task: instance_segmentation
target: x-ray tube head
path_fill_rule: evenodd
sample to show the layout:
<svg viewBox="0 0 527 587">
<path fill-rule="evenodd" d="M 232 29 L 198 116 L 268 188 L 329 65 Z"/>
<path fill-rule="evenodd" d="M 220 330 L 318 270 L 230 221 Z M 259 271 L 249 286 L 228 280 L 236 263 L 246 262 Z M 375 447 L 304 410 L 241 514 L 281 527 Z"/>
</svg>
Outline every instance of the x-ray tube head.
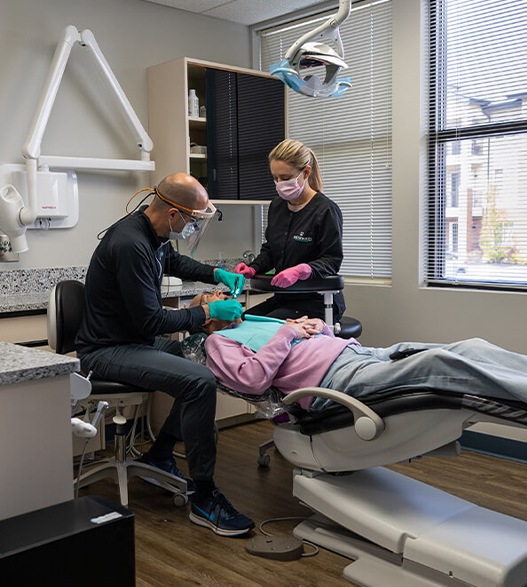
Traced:
<svg viewBox="0 0 527 587">
<path fill-rule="evenodd" d="M 9 238 L 13 252 L 18 253 L 24 252 L 28 250 L 28 246 L 26 236 L 26 226 L 20 220 L 20 215 L 21 211 L 24 207 L 24 201 L 13 185 L 8 184 L 0 188 L 0 231 L 6 234 Z"/>
</svg>

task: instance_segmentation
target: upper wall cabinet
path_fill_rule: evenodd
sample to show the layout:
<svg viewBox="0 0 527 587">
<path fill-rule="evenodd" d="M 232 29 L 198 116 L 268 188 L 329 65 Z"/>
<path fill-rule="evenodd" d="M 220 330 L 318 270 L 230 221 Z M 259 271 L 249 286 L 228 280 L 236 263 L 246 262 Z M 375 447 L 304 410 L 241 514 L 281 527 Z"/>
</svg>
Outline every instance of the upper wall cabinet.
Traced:
<svg viewBox="0 0 527 587">
<path fill-rule="evenodd" d="M 148 68 L 148 100 L 149 134 L 154 144 L 152 158 L 156 163 L 155 182 L 176 171 L 185 171 L 196 177 L 207 189 L 211 199 L 244 200 L 269 200 L 275 193 L 274 183 L 270 175 L 267 156 L 271 149 L 285 138 L 285 87 L 282 82 L 262 72 L 228 66 L 187 58 L 182 58 Z"/>
</svg>

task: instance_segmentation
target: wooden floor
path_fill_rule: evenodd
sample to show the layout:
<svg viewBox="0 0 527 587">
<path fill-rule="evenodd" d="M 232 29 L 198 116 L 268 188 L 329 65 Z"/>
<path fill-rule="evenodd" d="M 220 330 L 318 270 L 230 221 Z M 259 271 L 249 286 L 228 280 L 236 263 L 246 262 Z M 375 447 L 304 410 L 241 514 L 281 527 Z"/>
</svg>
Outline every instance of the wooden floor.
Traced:
<svg viewBox="0 0 527 587">
<path fill-rule="evenodd" d="M 250 555 L 245 550 L 246 538 L 222 538 L 188 520 L 188 507 L 176 508 L 167 493 L 138 479 L 130 481 L 130 509 L 135 513 L 136 535 L 137 587 L 185 587 L 189 586 L 232 587 L 315 587 L 352 586 L 342 575 L 342 569 L 350 562 L 335 553 L 322 551 L 316 556 L 289 562 L 274 561 Z M 269 469 L 258 468 L 256 461 L 258 445 L 271 437 L 272 427 L 268 422 L 261 421 L 222 430 L 219 435 L 216 483 L 238 509 L 259 523 L 270 518 L 295 516 L 306 517 L 311 513 L 292 497 L 292 467 L 275 449 L 271 449 L 271 465 Z M 425 458 L 408 465 L 397 465 L 392 468 L 485 507 L 527 520 L 527 464 L 465 452 L 460 458 Z M 100 481 L 81 491 L 81 495 L 92 494 L 118 500 L 117 486 L 109 481 Z M 298 520 L 269 523 L 265 529 L 275 534 L 289 534 Z M 185 471 L 185 461 L 177 464 Z M 260 533 L 256 527 L 254 535 Z"/>
</svg>

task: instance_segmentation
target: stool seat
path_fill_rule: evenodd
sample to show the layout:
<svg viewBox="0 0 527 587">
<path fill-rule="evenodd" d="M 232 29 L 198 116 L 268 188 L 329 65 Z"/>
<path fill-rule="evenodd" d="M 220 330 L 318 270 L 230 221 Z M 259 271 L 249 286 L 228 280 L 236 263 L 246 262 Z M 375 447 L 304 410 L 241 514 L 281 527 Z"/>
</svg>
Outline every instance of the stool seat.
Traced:
<svg viewBox="0 0 527 587">
<path fill-rule="evenodd" d="M 352 317 L 342 316 L 339 322 L 335 323 L 334 330 L 335 335 L 341 338 L 348 339 L 353 338 L 357 338 L 361 335 L 362 331 L 362 323 L 358 320 Z"/>
</svg>

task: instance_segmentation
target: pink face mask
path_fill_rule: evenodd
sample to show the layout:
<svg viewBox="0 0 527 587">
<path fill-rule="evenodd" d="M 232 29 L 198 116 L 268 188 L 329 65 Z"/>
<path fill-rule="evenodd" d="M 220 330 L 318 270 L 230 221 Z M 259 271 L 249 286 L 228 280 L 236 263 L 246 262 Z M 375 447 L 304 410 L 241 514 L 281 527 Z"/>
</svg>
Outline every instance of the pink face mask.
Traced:
<svg viewBox="0 0 527 587">
<path fill-rule="evenodd" d="M 281 181 L 279 182 L 275 182 L 276 191 L 281 198 L 287 201 L 291 201 L 297 199 L 301 194 L 304 188 L 304 185 L 299 185 L 298 181 L 299 177 L 303 175 L 303 172 L 301 172 L 298 177 L 288 180 Z"/>
</svg>

